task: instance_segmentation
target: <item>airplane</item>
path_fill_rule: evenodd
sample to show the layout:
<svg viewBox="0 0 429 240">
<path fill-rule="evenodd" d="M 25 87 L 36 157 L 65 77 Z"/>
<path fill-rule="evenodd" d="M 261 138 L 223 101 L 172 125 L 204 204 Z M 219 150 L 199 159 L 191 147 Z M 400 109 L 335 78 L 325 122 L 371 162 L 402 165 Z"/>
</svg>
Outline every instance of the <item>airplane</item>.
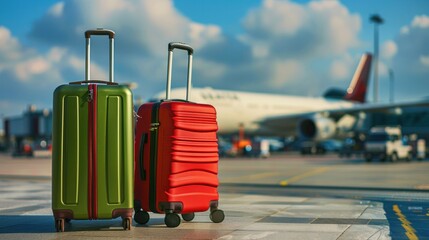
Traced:
<svg viewBox="0 0 429 240">
<path fill-rule="evenodd" d="M 398 104 L 373 104 L 365 103 L 367 88 L 371 65 L 372 57 L 371 53 L 364 53 L 361 58 L 350 84 L 346 91 L 338 89 L 330 89 L 321 97 L 316 98 L 284 95 L 246 92 L 214 89 L 209 87 L 203 88 L 192 88 L 189 99 L 193 102 L 211 104 L 216 108 L 219 129 L 218 134 L 235 134 L 241 127 L 247 135 L 264 136 L 296 136 L 303 140 L 320 141 L 331 138 L 344 136 L 358 124 L 358 118 L 364 117 L 366 112 L 383 112 L 395 110 L 402 107 L 410 106 L 429 105 L 429 102 L 413 102 Z M 187 88 L 176 88 L 171 90 L 171 98 L 184 98 Z M 165 91 L 156 95 L 149 101 L 157 101 L 165 98 Z"/>
</svg>

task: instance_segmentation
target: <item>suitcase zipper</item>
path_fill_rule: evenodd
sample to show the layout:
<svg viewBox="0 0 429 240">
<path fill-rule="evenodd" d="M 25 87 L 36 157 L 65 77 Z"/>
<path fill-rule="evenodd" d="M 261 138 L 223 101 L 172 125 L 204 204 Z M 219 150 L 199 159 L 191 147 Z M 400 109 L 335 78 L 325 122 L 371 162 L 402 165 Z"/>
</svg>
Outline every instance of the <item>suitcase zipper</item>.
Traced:
<svg viewBox="0 0 429 240">
<path fill-rule="evenodd" d="M 88 102 L 92 102 L 93 98 L 94 92 L 92 88 L 89 89 L 88 98 Z"/>
<path fill-rule="evenodd" d="M 93 218 L 92 205 L 93 200 L 92 199 L 92 188 L 93 184 L 92 169 L 93 165 L 92 163 L 93 153 L 92 155 L 93 147 L 93 135 L 92 130 L 93 116 L 92 111 L 93 113 L 92 94 L 93 94 L 92 85 L 88 85 L 88 95 L 87 99 L 88 103 L 88 187 L 88 204 L 87 202 L 88 208 L 88 219 L 92 219 Z"/>
<path fill-rule="evenodd" d="M 162 102 L 158 102 L 153 105 L 152 109 L 152 113 L 150 129 L 150 169 L 149 194 L 149 207 L 152 212 L 158 213 L 156 202 L 156 193 L 157 195 L 156 186 L 157 186 L 156 182 L 157 176 L 156 177 L 158 156 L 157 152 L 158 148 L 158 127 L 160 126 L 159 121 L 159 109 Z"/>
<path fill-rule="evenodd" d="M 151 123 L 150 127 L 151 125 L 150 131 L 154 131 L 159 129 L 157 128 L 161 125 L 157 122 L 153 122 L 155 123 Z"/>
<path fill-rule="evenodd" d="M 97 219 L 97 159 L 96 144 L 97 146 L 96 137 L 96 124 L 97 120 L 96 115 L 96 108 L 97 104 L 96 99 L 97 89 L 97 85 L 90 84 L 88 87 L 89 88 L 88 99 L 88 111 L 89 109 L 88 118 L 89 122 L 88 123 L 88 156 L 88 211 L 89 219 Z"/>
<path fill-rule="evenodd" d="M 92 191 L 93 193 L 93 219 L 97 219 L 98 218 L 97 189 L 97 136 L 97 85 L 93 85 L 92 101 L 93 105 L 93 125 L 92 123 L 93 131 L 93 187 Z"/>
</svg>

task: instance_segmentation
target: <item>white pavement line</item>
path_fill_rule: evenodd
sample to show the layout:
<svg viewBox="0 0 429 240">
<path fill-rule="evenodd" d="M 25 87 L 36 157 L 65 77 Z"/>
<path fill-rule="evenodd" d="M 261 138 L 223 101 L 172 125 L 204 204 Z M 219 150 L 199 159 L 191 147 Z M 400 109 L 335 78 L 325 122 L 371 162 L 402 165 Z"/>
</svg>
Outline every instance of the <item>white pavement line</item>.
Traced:
<svg viewBox="0 0 429 240">
<path fill-rule="evenodd" d="M 237 238 L 239 236 L 231 234 L 229 234 L 216 239 L 219 240 L 223 240 L 238 239 L 247 240 L 264 239 L 269 239 L 268 237 L 271 235 L 279 233 L 277 232 L 268 231 L 266 232 L 255 231 L 255 233 L 246 234 Z M 232 232 L 235 233 L 239 231 L 237 231 Z"/>
</svg>

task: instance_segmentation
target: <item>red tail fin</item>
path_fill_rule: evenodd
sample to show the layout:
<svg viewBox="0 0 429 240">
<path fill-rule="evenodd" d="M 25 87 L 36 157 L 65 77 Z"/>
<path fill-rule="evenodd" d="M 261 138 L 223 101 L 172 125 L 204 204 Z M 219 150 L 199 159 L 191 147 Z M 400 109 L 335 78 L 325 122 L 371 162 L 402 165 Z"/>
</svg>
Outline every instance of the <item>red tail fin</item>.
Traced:
<svg viewBox="0 0 429 240">
<path fill-rule="evenodd" d="M 366 95 L 369 76 L 370 74 L 372 55 L 369 53 L 365 53 L 361 58 L 361 59 L 354 75 L 352 81 L 348 87 L 346 96 L 343 98 L 346 100 L 358 102 L 362 102 L 361 103 L 365 102 Z"/>
</svg>

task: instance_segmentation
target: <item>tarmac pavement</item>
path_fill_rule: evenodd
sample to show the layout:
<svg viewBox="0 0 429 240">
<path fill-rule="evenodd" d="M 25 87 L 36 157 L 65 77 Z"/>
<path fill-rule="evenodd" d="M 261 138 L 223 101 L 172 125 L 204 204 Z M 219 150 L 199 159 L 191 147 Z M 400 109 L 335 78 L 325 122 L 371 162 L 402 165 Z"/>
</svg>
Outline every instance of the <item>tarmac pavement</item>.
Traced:
<svg viewBox="0 0 429 240">
<path fill-rule="evenodd" d="M 82 220 L 74 220 L 67 224 L 65 233 L 56 233 L 51 208 L 51 200 L 50 159 L 31 159 L 21 158 L 15 159 L 4 155 L 0 155 L 0 239 L 92 239 L 96 238 L 113 239 L 390 239 L 390 228 L 382 202 L 320 197 L 310 197 L 280 196 L 241 192 L 232 192 L 227 188 L 220 187 L 220 209 L 224 210 L 226 217 L 223 223 L 212 223 L 209 219 L 208 212 L 198 213 L 192 222 L 183 222 L 178 228 L 167 228 L 164 224 L 164 215 L 151 213 L 151 219 L 146 226 L 137 225 L 134 221 L 131 232 L 122 230 L 121 219 L 88 221 Z"/>
</svg>

